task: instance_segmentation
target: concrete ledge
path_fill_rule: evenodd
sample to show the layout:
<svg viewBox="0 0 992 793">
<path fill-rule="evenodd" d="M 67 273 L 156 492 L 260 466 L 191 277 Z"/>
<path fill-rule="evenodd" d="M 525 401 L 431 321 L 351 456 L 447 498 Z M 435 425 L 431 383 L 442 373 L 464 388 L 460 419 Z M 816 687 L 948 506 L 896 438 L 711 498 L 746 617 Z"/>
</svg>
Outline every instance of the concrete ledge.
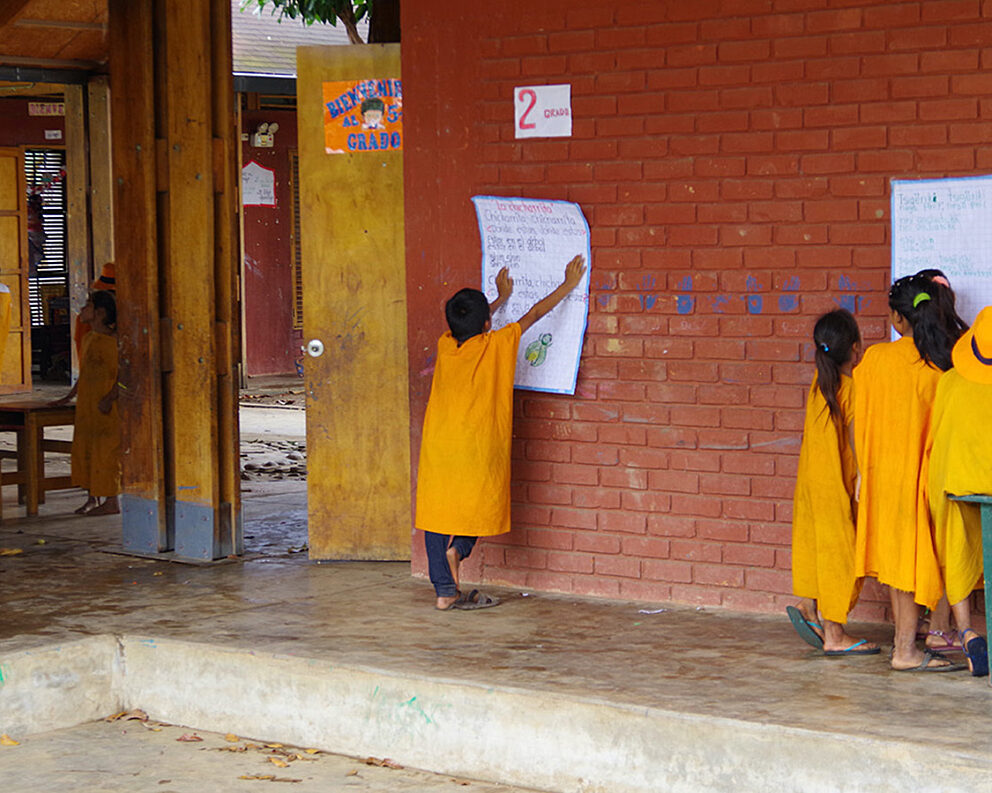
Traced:
<svg viewBox="0 0 992 793">
<path fill-rule="evenodd" d="M 101 718 L 120 710 L 119 685 L 122 678 L 121 652 L 117 637 L 104 635 L 24 650 L 0 657 L 0 731 L 13 735 L 26 735 L 69 727 Z"/>
<path fill-rule="evenodd" d="M 418 677 L 377 669 L 336 666 L 325 660 L 229 648 L 177 640 L 127 636 L 94 638 L 1 659 L 5 681 L 0 691 L 0 731 L 25 734 L 81 723 L 115 711 L 140 707 L 156 719 L 190 727 L 320 748 L 347 755 L 389 757 L 405 765 L 442 773 L 546 790 L 621 793 L 727 791 L 825 791 L 870 789 L 879 793 L 909 790 L 974 791 L 987 787 L 992 759 L 987 745 L 968 753 L 939 752 L 939 775 L 934 775 L 934 748 L 917 742 L 904 742 L 697 715 L 539 691 Z"/>
</svg>

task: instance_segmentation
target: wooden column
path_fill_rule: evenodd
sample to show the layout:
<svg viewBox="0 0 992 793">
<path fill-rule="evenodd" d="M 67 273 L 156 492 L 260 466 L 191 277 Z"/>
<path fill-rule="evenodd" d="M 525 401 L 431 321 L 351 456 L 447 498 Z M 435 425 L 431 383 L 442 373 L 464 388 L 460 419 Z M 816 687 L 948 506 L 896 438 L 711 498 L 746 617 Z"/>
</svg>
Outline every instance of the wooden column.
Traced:
<svg viewBox="0 0 992 793">
<path fill-rule="evenodd" d="M 130 550 L 153 552 L 174 548 L 177 555 L 210 560 L 241 551 L 240 490 L 237 444 L 236 321 L 237 312 L 233 86 L 230 49 L 230 4 L 224 0 L 110 0 L 110 22 L 117 268 L 120 291 L 124 438 L 124 541 Z"/>
<path fill-rule="evenodd" d="M 93 279 L 90 252 L 90 222 L 87 196 L 90 182 L 89 159 L 87 152 L 87 128 L 86 95 L 83 85 L 66 85 L 64 90 L 65 110 L 66 177 L 67 223 L 66 229 L 68 284 L 70 303 L 72 314 L 78 313 L 87 299 L 89 286 Z M 74 373 L 78 371 L 78 363 L 75 359 L 75 345 L 71 343 L 72 369 Z"/>
</svg>

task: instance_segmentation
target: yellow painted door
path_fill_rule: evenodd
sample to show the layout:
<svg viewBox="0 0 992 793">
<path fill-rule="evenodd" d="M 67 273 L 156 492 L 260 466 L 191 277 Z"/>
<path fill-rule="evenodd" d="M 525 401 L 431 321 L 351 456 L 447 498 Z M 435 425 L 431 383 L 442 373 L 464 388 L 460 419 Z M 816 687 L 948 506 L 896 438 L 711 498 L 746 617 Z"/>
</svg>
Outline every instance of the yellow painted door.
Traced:
<svg viewBox="0 0 992 793">
<path fill-rule="evenodd" d="M 309 548 L 314 559 L 409 560 L 412 526 L 411 516 L 407 334 L 403 209 L 403 178 L 399 44 L 298 48 L 298 130 L 308 461 Z"/>
<path fill-rule="evenodd" d="M 16 393 L 31 390 L 31 329 L 28 299 L 28 267 L 26 214 L 27 206 L 23 164 L 20 149 L 0 147 L 0 282 L 6 286 L 10 295 L 10 313 L 9 326 L 5 327 L 0 322 L 0 339 L 2 358 L 0 365 L 0 393 Z"/>
</svg>

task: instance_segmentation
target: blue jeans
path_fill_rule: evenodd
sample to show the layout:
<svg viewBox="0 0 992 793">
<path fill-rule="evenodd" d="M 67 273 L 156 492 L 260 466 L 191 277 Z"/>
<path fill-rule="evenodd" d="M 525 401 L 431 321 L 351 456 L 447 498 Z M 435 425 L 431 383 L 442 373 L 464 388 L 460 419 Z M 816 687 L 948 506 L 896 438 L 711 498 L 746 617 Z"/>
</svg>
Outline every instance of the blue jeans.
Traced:
<svg viewBox="0 0 992 793">
<path fill-rule="evenodd" d="M 478 537 L 457 536 L 445 535 L 432 532 L 424 531 L 424 539 L 428 560 L 429 576 L 438 597 L 452 597 L 458 594 L 457 590 L 446 555 L 447 550 L 450 546 L 455 549 L 460 559 L 464 559 L 469 556 L 477 541 Z"/>
</svg>

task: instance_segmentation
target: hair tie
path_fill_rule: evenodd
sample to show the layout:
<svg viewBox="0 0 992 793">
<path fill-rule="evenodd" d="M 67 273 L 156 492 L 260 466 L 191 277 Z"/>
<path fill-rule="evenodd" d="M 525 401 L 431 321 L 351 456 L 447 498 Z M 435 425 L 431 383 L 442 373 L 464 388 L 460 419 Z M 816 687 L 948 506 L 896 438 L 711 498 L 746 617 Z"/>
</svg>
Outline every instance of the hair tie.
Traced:
<svg viewBox="0 0 992 793">
<path fill-rule="evenodd" d="M 932 278 L 932 282 L 943 286 L 949 288 L 951 287 L 948 280 L 946 277 L 937 275 Z"/>
<path fill-rule="evenodd" d="M 931 296 L 925 292 L 919 292 L 915 297 L 913 301 L 913 308 L 917 308 L 921 303 L 931 300 Z"/>
<path fill-rule="evenodd" d="M 821 350 L 825 353 L 829 353 L 829 347 L 826 343 L 822 343 L 819 345 Z"/>
</svg>

